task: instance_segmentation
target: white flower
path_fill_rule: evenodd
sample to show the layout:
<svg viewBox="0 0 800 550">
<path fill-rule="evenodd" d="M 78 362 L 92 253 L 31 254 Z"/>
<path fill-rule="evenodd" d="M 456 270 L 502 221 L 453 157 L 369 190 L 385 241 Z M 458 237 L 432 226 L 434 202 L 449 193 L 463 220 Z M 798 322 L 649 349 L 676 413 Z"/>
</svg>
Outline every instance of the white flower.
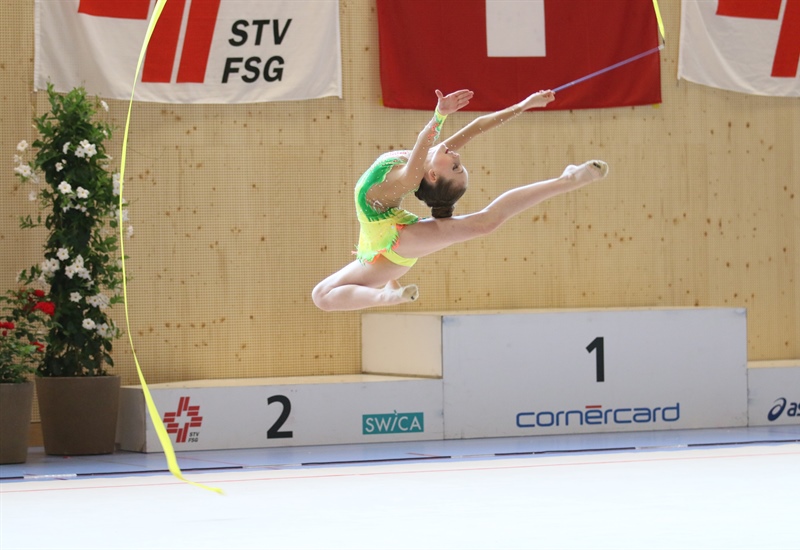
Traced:
<svg viewBox="0 0 800 550">
<path fill-rule="evenodd" d="M 96 329 L 97 333 L 101 336 L 105 338 L 109 338 L 111 336 L 110 331 L 110 327 L 105 323 L 101 323 L 103 324 L 97 326 Z"/>
<path fill-rule="evenodd" d="M 132 237 L 134 233 L 134 231 L 133 226 L 128 225 L 126 232 L 128 238 Z"/>
<path fill-rule="evenodd" d="M 35 190 L 31 190 L 29 193 L 28 197 L 29 201 L 36 201 L 38 197 L 38 195 L 36 191 Z"/>
<path fill-rule="evenodd" d="M 105 338 L 112 338 L 118 334 L 118 329 L 113 323 L 109 326 L 108 324 L 104 323 L 98 326 L 97 329 L 98 334 Z"/>
<path fill-rule="evenodd" d="M 41 270 L 43 274 L 51 274 L 56 272 L 60 267 L 60 262 L 54 258 L 50 258 L 52 259 L 47 259 L 42 262 L 40 266 Z"/>
<path fill-rule="evenodd" d="M 15 154 L 13 157 L 13 161 L 18 164 L 23 162 L 23 160 L 21 156 Z"/>
<path fill-rule="evenodd" d="M 84 268 L 83 258 L 80 254 L 70 266 L 65 269 L 65 274 L 71 279 L 77 274 L 81 278 L 88 280 L 90 280 L 90 275 L 87 269 Z"/>
<path fill-rule="evenodd" d="M 124 222 L 128 222 L 129 220 L 129 211 L 126 209 L 124 209 L 122 213 L 122 221 Z"/>
<path fill-rule="evenodd" d="M 87 329 L 88 330 L 92 330 L 96 328 L 96 324 L 93 320 L 89 318 L 85 318 L 82 323 L 83 328 Z"/>
<path fill-rule="evenodd" d="M 69 257 L 69 252 L 67 248 L 58 248 L 57 255 L 57 257 L 61 260 L 63 261 L 68 259 Z"/>
<path fill-rule="evenodd" d="M 55 166 L 56 167 L 56 171 L 59 172 L 63 170 L 64 166 L 65 165 L 61 162 L 57 162 Z"/>
<path fill-rule="evenodd" d="M 20 164 L 14 168 L 14 171 L 24 178 L 30 177 L 33 173 L 29 165 L 25 164 Z"/>
<path fill-rule="evenodd" d="M 72 142 L 66 142 L 62 148 L 63 153 L 66 154 L 68 153 L 71 143 Z"/>
<path fill-rule="evenodd" d="M 109 111 L 109 107 L 107 103 L 105 101 L 101 100 L 100 103 L 102 108 L 107 112 Z"/>
<path fill-rule="evenodd" d="M 80 142 L 80 146 L 76 152 L 76 156 L 82 157 L 85 155 L 90 158 L 97 153 L 95 145 L 90 143 L 88 140 L 83 140 Z M 81 154 L 78 154 L 80 150 Z"/>
<path fill-rule="evenodd" d="M 112 177 L 113 185 L 113 195 L 115 196 L 119 196 L 121 187 L 121 177 L 119 173 L 114 173 Z"/>
<path fill-rule="evenodd" d="M 17 145 L 16 149 L 20 152 L 24 152 L 27 148 L 29 144 L 25 140 L 21 140 Z"/>
<path fill-rule="evenodd" d="M 73 302 L 78 303 L 81 301 L 82 297 L 80 293 L 78 292 L 72 292 L 70 295 L 70 300 Z"/>
<path fill-rule="evenodd" d="M 97 294 L 97 295 L 87 298 L 87 303 L 94 307 L 101 309 L 105 309 L 109 307 L 110 303 L 110 299 L 102 293 Z"/>
<path fill-rule="evenodd" d="M 68 194 L 72 192 L 72 189 L 70 184 L 65 181 L 63 181 L 58 185 L 58 190 L 63 194 Z"/>
<path fill-rule="evenodd" d="M 77 187 L 76 194 L 78 198 L 85 199 L 89 197 L 89 191 L 81 187 Z"/>
</svg>

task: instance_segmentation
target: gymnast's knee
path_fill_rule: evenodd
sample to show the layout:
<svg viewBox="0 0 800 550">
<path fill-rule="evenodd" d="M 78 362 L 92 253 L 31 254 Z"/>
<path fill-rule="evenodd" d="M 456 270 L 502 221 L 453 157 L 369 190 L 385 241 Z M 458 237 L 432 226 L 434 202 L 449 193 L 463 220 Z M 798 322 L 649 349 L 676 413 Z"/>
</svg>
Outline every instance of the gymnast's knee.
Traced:
<svg viewBox="0 0 800 550">
<path fill-rule="evenodd" d="M 324 311 L 332 311 L 328 300 L 326 299 L 331 289 L 323 281 L 315 286 L 311 294 L 312 300 L 316 307 Z"/>
</svg>

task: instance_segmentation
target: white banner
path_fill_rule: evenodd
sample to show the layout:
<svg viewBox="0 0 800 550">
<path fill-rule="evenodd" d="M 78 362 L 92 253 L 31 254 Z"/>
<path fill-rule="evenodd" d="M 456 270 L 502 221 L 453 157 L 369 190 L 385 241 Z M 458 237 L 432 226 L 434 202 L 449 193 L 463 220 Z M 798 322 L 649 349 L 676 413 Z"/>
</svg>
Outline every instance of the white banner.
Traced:
<svg viewBox="0 0 800 550">
<path fill-rule="evenodd" d="M 169 103 L 243 103 L 308 99 L 342 95 L 338 0 L 168 0 L 153 33 L 136 90 L 136 100 Z M 83 85 L 90 94 L 115 99 L 129 99 L 137 61 L 156 0 L 36 0 L 34 89 L 44 89 L 50 81 L 59 92 Z"/>
<path fill-rule="evenodd" d="M 682 0 L 680 47 L 678 77 L 703 85 L 755 95 L 798 97 L 800 93 L 800 74 L 798 68 L 800 56 L 800 2 L 793 0 L 755 0 L 751 1 L 731 0 Z"/>
</svg>

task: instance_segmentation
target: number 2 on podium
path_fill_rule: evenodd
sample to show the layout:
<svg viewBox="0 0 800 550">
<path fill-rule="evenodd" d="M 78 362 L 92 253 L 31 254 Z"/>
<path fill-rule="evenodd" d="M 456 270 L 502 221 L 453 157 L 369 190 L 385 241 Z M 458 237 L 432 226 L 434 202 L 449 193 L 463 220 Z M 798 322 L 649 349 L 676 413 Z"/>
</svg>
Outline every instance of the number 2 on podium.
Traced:
<svg viewBox="0 0 800 550">
<path fill-rule="evenodd" d="M 267 439 L 293 438 L 293 431 L 289 430 L 285 431 L 281 431 L 281 429 L 289 417 L 291 412 L 291 402 L 288 397 L 281 395 L 275 395 L 268 398 L 268 405 L 278 402 L 283 407 L 280 415 L 273 425 L 267 430 Z"/>
</svg>

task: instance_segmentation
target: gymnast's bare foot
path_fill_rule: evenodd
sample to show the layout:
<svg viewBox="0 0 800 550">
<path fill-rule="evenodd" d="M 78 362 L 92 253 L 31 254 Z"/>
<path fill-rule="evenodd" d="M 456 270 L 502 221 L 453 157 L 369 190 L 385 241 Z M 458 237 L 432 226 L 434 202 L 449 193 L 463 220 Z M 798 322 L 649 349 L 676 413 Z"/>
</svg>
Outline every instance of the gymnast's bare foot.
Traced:
<svg viewBox="0 0 800 550">
<path fill-rule="evenodd" d="M 562 177 L 580 185 L 584 185 L 604 178 L 608 175 L 609 169 L 608 165 L 604 161 L 596 160 L 592 160 L 577 166 L 571 165 L 567 166 L 562 175 Z"/>
<path fill-rule="evenodd" d="M 395 279 L 387 283 L 383 289 L 383 293 L 386 300 L 387 304 L 399 304 L 416 301 L 419 296 L 418 286 L 414 284 L 406 286 L 401 286 Z"/>
</svg>

